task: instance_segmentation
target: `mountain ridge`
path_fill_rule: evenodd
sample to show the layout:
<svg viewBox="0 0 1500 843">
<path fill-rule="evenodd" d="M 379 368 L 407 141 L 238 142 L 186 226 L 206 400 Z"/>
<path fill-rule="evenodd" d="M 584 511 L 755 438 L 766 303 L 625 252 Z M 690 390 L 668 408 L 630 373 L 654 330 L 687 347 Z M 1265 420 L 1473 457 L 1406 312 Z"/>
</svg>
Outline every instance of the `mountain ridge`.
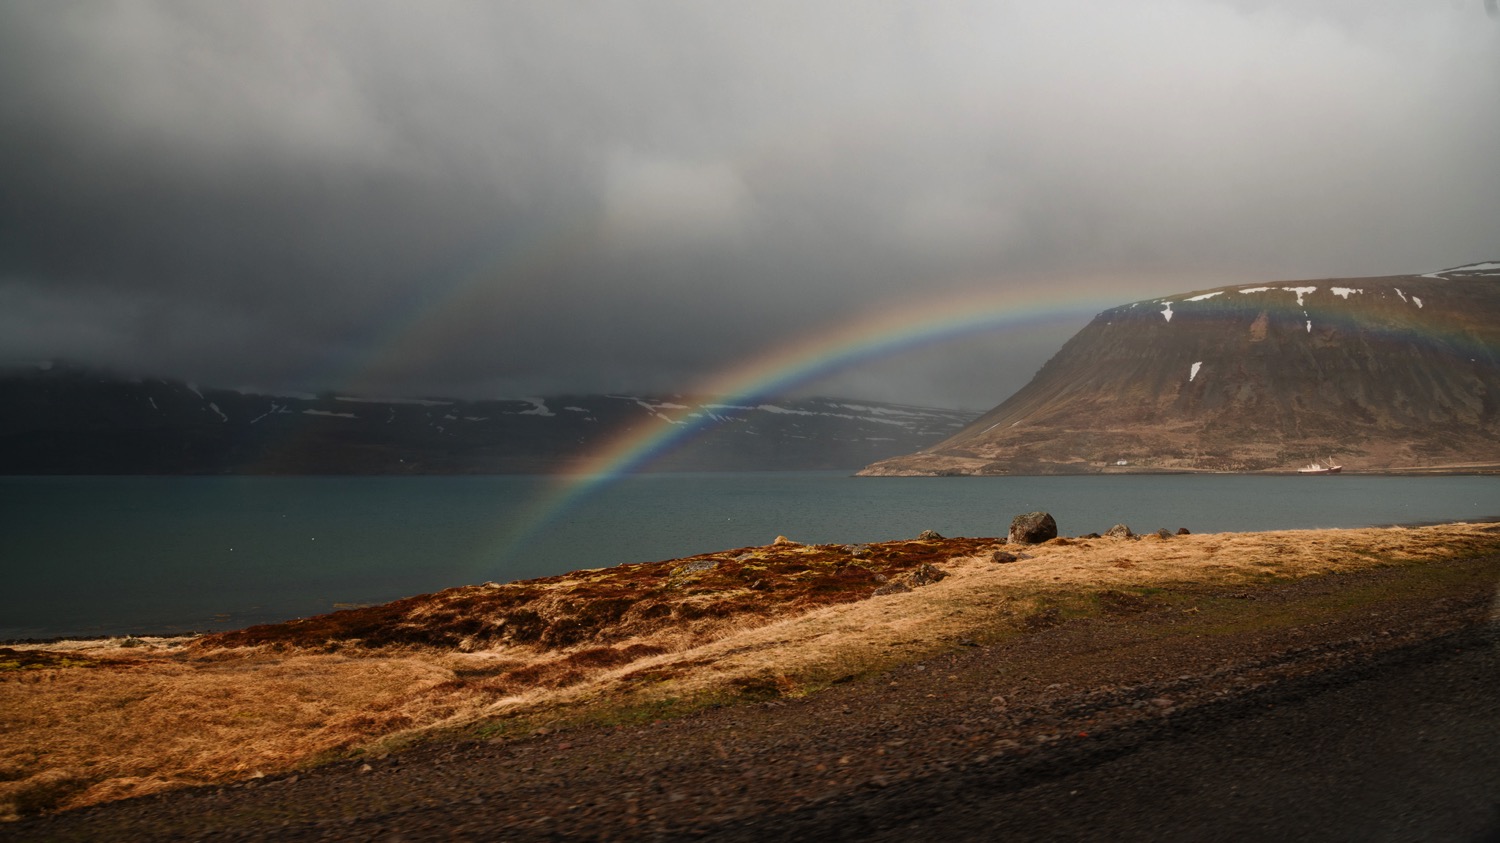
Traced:
<svg viewBox="0 0 1500 843">
<path fill-rule="evenodd" d="M 1031 382 L 957 434 L 918 452 L 873 463 L 860 473 L 867 476 L 1046 474 L 1170 471 L 1287 472 L 1314 460 L 1335 456 L 1352 471 L 1500 470 L 1500 262 L 1484 262 L 1427 274 L 1230 285 L 1134 302 L 1101 312 L 1040 369 Z"/>
<path fill-rule="evenodd" d="M 700 432 L 652 462 L 653 471 L 708 471 L 856 469 L 872 460 L 908 451 L 950 435 L 978 413 L 849 399 L 809 398 L 733 403 L 723 399 L 633 395 L 564 395 L 514 399 L 374 398 L 333 393 L 276 395 L 208 387 L 166 378 L 128 378 L 84 367 L 43 362 L 0 368 L 0 474 L 358 474 L 520 474 L 568 471 L 627 435 L 702 423 Z"/>
</svg>

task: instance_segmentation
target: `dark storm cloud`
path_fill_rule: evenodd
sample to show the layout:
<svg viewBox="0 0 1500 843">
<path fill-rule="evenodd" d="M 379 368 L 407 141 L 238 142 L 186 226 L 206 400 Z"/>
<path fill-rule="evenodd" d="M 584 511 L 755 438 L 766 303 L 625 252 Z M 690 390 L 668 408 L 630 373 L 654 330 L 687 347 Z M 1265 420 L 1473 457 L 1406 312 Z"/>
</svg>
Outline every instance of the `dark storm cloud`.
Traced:
<svg viewBox="0 0 1500 843">
<path fill-rule="evenodd" d="M 1118 301 L 1241 280 L 1409 272 L 1499 257 L 1500 28 L 1478 2 L 1229 0 L 1137 3 L 746 4 L 12 3 L 0 8 L 0 358 L 69 357 L 235 386 L 481 394 L 688 387 L 713 371 L 868 314 L 969 291 L 1037 284 L 1067 300 L 1083 288 Z M 1018 386 L 1077 325 L 1059 323 L 1046 332 L 972 340 L 869 366 L 815 388 L 885 398 L 987 407 Z"/>
</svg>

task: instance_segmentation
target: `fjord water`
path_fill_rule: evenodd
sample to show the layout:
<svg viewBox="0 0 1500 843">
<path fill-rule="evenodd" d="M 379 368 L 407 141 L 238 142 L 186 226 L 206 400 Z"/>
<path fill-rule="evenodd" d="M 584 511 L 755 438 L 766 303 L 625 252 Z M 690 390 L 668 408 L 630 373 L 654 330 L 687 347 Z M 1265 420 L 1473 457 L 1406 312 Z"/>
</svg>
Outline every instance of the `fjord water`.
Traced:
<svg viewBox="0 0 1500 843">
<path fill-rule="evenodd" d="M 1063 534 L 1077 535 L 1125 522 L 1138 531 L 1184 527 L 1201 532 L 1361 526 L 1489 518 L 1500 514 L 1500 477 L 1107 476 L 1103 477 L 853 478 L 843 473 L 655 474 L 624 478 L 547 519 L 536 520 L 533 504 L 549 485 L 539 477 L 92 477 L 0 478 L 0 639 L 201 631 L 280 620 L 489 580 L 502 581 L 770 543 L 780 533 L 802 542 L 851 543 L 914 537 L 925 528 L 950 536 L 1003 536 L 1014 514 L 1040 509 L 1053 513 Z"/>
</svg>

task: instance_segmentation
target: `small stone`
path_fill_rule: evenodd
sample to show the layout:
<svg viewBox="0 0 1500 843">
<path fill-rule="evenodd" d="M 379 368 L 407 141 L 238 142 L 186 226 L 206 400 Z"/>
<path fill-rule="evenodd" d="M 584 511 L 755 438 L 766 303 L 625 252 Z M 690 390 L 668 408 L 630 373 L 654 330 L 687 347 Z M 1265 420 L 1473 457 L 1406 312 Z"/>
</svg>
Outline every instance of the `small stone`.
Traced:
<svg viewBox="0 0 1500 843">
<path fill-rule="evenodd" d="M 801 546 L 801 543 L 794 541 L 783 535 L 778 535 L 772 543 L 773 546 Z"/>
<path fill-rule="evenodd" d="M 1182 536 L 1183 535 L 1191 535 L 1190 531 L 1185 527 L 1181 527 L 1176 531 L 1176 535 Z"/>
<path fill-rule="evenodd" d="M 1173 537 L 1173 534 L 1165 528 L 1161 528 L 1154 533 L 1157 538 L 1164 539 L 1169 539 Z"/>
<path fill-rule="evenodd" d="M 924 530 L 918 535 L 917 539 L 922 541 L 941 540 L 945 537 L 933 530 L 927 529 L 929 530 Z"/>
<path fill-rule="evenodd" d="M 996 551 L 991 554 L 991 561 L 997 564 L 1003 564 L 1016 562 L 1019 558 L 1016 554 L 1006 551 Z"/>
<path fill-rule="evenodd" d="M 1113 526 L 1103 535 L 1106 537 L 1128 539 L 1134 538 L 1134 534 L 1126 524 L 1121 523 Z"/>
</svg>

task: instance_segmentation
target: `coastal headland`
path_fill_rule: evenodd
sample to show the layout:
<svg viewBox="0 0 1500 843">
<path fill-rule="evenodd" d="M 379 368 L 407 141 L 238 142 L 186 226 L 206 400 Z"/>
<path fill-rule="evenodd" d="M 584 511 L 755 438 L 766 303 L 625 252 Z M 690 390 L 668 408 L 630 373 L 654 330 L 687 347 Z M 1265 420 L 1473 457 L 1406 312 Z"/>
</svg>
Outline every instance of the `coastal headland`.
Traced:
<svg viewBox="0 0 1500 843">
<path fill-rule="evenodd" d="M 476 585 L 285 623 L 198 637 L 10 644 L 0 650 L 0 839 L 157 839 L 210 834 L 236 839 L 369 837 L 383 829 L 407 836 L 634 837 L 800 828 L 815 814 L 871 798 L 922 792 L 957 775 L 999 777 L 1015 788 L 1116 756 L 1153 728 L 1255 707 L 1281 691 L 1490 629 L 1500 608 L 1500 524 L 1448 524 L 1366 529 L 1067 538 L 1022 546 L 994 538 L 924 538 L 862 545 L 804 545 L 792 541 L 506 584 Z"/>
</svg>

